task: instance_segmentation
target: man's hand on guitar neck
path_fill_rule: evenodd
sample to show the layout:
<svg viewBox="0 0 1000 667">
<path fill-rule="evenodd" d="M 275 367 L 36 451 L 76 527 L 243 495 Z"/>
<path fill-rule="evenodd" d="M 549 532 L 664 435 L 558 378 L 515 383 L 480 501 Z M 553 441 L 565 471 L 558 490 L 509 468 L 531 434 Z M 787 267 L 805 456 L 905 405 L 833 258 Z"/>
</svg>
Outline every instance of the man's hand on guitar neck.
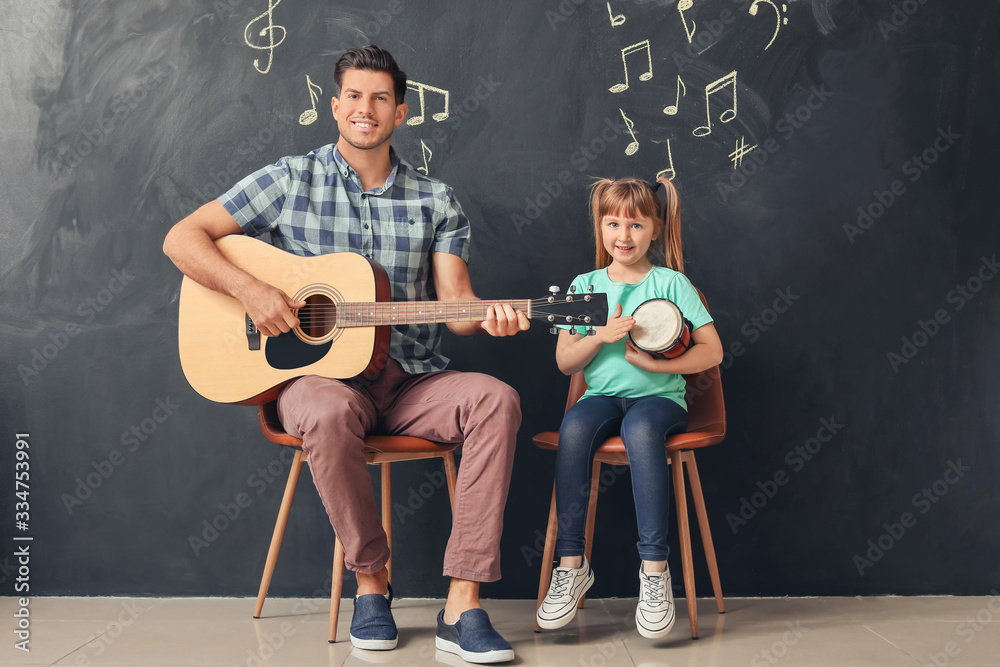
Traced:
<svg viewBox="0 0 1000 667">
<path fill-rule="evenodd" d="M 498 337 L 510 336 L 522 331 L 528 330 L 530 323 L 526 315 L 521 310 L 516 311 L 507 304 L 493 304 L 487 311 L 487 319 L 481 323 L 482 329 L 491 336 Z"/>
<path fill-rule="evenodd" d="M 264 336 L 274 337 L 298 327 L 300 323 L 299 319 L 293 314 L 291 309 L 306 307 L 306 302 L 296 301 L 280 289 L 256 279 L 251 280 L 246 285 L 241 287 L 234 296 L 241 302 L 250 318 Z"/>
</svg>

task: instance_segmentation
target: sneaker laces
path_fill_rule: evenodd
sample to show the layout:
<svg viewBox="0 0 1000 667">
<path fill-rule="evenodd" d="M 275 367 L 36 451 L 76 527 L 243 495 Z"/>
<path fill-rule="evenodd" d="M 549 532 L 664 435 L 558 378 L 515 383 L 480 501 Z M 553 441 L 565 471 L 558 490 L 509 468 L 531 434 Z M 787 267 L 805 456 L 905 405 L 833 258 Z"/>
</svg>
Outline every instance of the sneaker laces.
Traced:
<svg viewBox="0 0 1000 667">
<path fill-rule="evenodd" d="M 664 603 L 665 599 L 663 583 L 664 575 L 651 573 L 643 573 L 642 579 L 643 595 L 643 601 L 650 604 L 656 605 Z"/>
<path fill-rule="evenodd" d="M 565 568 L 556 568 L 553 572 L 548 596 L 555 597 L 560 597 L 564 595 L 563 589 L 567 587 L 573 578 L 572 570 Z"/>
</svg>

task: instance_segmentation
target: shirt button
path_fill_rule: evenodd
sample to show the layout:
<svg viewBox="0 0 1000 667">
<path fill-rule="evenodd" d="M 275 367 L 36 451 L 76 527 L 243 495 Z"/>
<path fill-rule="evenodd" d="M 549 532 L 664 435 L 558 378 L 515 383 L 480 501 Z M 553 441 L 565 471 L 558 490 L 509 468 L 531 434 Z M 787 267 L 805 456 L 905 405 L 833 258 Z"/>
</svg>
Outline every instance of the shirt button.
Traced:
<svg viewBox="0 0 1000 667">
<path fill-rule="evenodd" d="M 364 229 L 369 229 L 369 224 L 365 223 L 367 224 L 364 224 Z"/>
</svg>

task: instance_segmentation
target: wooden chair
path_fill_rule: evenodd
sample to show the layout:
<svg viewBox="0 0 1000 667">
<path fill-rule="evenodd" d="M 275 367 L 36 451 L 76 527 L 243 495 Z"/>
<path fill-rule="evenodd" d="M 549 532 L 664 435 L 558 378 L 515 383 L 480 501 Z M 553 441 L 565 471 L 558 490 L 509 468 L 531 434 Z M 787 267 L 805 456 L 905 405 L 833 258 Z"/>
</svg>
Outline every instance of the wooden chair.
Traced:
<svg viewBox="0 0 1000 667">
<path fill-rule="evenodd" d="M 689 409 L 688 431 L 668 437 L 665 444 L 669 463 L 671 467 L 682 560 L 683 578 L 692 638 L 698 638 L 697 609 L 684 472 L 686 468 L 719 614 L 724 613 L 724 605 L 716 558 L 693 450 L 722 442 L 726 433 L 725 410 L 719 368 L 715 367 L 701 373 L 685 376 L 687 383 L 686 397 Z M 605 441 L 598 449 L 594 459 L 586 528 L 585 557 L 591 558 L 601 464 L 628 465 L 628 456 L 622 439 L 616 436 Z M 551 580 L 558 524 L 556 510 L 555 488 L 553 486 L 536 608 L 541 605 Z M 566 412 L 580 399 L 587 387 L 582 370 L 572 375 L 566 406 Z M 558 449 L 558 432 L 542 432 L 533 437 L 534 444 L 541 449 L 554 450 Z M 584 607 L 584 597 L 577 606 Z M 536 620 L 535 631 L 541 631 Z"/>
<path fill-rule="evenodd" d="M 438 458 L 443 459 L 451 503 L 453 508 L 457 476 L 454 453 L 462 444 L 440 444 L 414 437 L 373 435 L 365 438 L 364 454 L 368 464 L 380 466 L 381 478 L 381 501 L 382 523 L 391 550 L 392 538 L 391 464 L 398 461 Z M 302 466 L 308 459 L 307 453 L 301 448 L 302 440 L 285 432 L 278 417 L 276 401 L 258 405 L 260 426 L 265 437 L 274 443 L 297 448 L 290 470 L 268 553 L 253 617 L 259 619 L 276 563 Z M 336 638 L 345 563 L 345 555 L 341 541 L 337 536 L 334 551 L 329 634 L 329 642 L 335 642 Z M 392 555 L 386 566 L 391 580 Z"/>
</svg>

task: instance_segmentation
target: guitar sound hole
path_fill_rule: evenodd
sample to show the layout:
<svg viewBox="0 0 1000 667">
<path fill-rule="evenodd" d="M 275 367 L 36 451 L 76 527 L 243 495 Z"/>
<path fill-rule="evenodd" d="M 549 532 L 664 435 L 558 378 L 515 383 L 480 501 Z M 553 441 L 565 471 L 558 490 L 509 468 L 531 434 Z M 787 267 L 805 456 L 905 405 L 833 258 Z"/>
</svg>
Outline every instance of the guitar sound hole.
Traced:
<svg viewBox="0 0 1000 667">
<path fill-rule="evenodd" d="M 305 298 L 306 306 L 299 309 L 298 316 L 300 320 L 300 328 L 305 336 L 313 338 L 321 338 L 329 333 L 336 326 L 336 305 L 328 296 L 321 294 L 314 294 Z"/>
</svg>

